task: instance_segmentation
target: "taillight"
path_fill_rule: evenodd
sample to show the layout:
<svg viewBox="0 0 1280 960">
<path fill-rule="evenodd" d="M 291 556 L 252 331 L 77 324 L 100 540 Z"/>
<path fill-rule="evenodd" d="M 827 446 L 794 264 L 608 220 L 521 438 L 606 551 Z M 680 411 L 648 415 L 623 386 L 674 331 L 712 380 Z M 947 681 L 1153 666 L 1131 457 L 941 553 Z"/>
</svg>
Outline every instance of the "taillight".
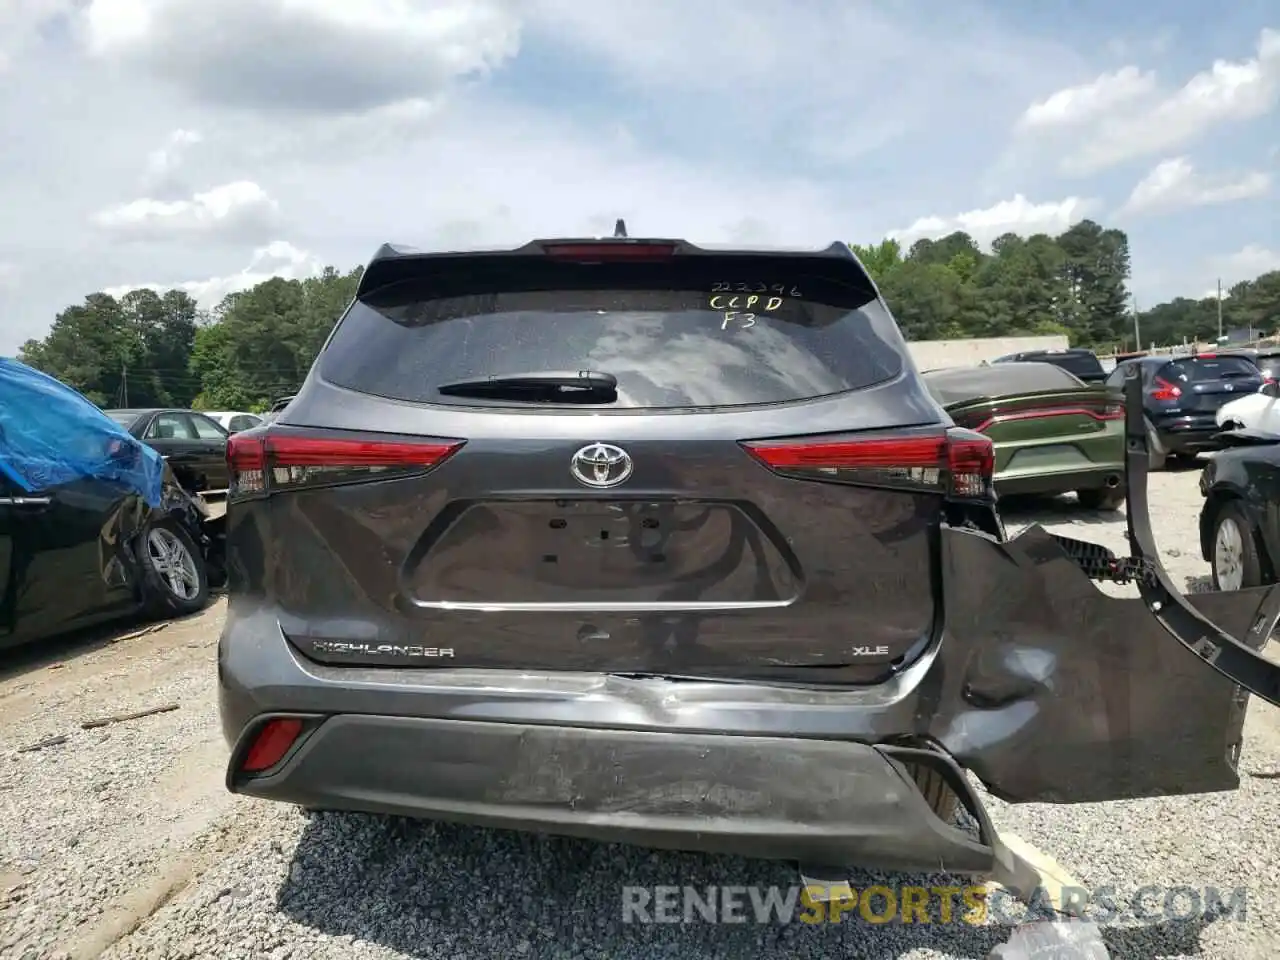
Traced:
<svg viewBox="0 0 1280 960">
<path fill-rule="evenodd" d="M 624 261 L 643 261 L 669 259 L 675 254 L 675 245 L 670 243 L 636 242 L 621 241 L 596 243 L 548 242 L 542 246 L 547 255 L 555 258 L 587 262 Z"/>
<path fill-rule="evenodd" d="M 1107 404 L 1100 409 L 1080 406 L 1063 406 L 1025 409 L 987 416 L 973 415 L 962 418 L 954 418 L 959 425 L 964 426 L 977 432 L 984 433 L 992 426 L 998 423 L 1002 424 L 1024 420 L 1035 420 L 1060 416 L 1085 416 L 1099 421 L 1122 420 L 1125 414 L 1123 404 Z"/>
<path fill-rule="evenodd" d="M 226 455 L 230 474 L 229 499 L 302 488 L 319 484 L 330 484 L 374 478 L 386 478 L 407 472 L 417 472 L 437 466 L 460 448 L 464 440 L 389 440 L 266 432 L 256 431 L 229 436 Z"/>
<path fill-rule="evenodd" d="M 254 738 L 240 766 L 241 773 L 260 773 L 277 765 L 291 749 L 302 733 L 304 725 L 300 719 L 292 718 L 274 718 L 263 725 Z"/>
<path fill-rule="evenodd" d="M 749 441 L 742 444 L 749 453 L 774 472 L 788 477 L 871 486 L 917 490 L 967 498 L 983 496 L 989 492 L 994 468 L 994 451 L 991 439 L 968 430 L 952 429 L 943 434 L 931 434 L 832 440 L 813 438 L 779 441 Z"/>
<path fill-rule="evenodd" d="M 1176 400 L 1182 395 L 1181 388 L 1159 377 L 1155 377 L 1153 382 L 1156 386 L 1151 395 L 1153 399 L 1164 401 Z"/>
</svg>

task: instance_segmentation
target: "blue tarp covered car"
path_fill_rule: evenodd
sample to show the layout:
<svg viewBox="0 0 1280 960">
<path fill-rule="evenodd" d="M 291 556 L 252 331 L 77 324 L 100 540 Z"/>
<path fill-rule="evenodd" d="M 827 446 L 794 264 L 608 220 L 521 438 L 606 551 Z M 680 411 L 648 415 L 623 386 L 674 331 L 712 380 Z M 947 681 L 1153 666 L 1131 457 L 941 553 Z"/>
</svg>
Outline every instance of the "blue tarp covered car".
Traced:
<svg viewBox="0 0 1280 960">
<path fill-rule="evenodd" d="M 0 357 L 0 646 L 10 646 L 111 618 L 142 612 L 161 617 L 194 612 L 208 603 L 209 591 L 225 581 L 221 556 L 222 518 L 212 518 L 204 503 L 183 491 L 162 456 L 129 434 L 80 393 L 52 377 L 14 359 Z"/>
<path fill-rule="evenodd" d="M 18 361 L 0 357 L 0 472 L 25 492 L 33 493 L 83 478 L 97 479 L 133 488 L 149 506 L 160 507 L 164 461 L 160 454 L 140 442 L 81 394 L 56 379 Z"/>
</svg>

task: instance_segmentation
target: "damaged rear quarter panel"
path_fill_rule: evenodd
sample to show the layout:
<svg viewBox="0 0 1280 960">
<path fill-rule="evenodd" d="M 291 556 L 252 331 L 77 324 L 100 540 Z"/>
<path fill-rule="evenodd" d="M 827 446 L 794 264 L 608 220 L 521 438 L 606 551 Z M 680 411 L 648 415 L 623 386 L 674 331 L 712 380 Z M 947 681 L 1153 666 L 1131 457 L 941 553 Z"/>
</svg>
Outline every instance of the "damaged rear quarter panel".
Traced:
<svg viewBox="0 0 1280 960">
<path fill-rule="evenodd" d="M 1235 789 L 1239 782 L 1236 764 L 1248 696 L 1167 634 L 1140 599 L 1103 595 L 1042 527 L 1033 527 L 1005 544 L 950 528 L 943 533 L 945 620 L 944 651 L 922 682 L 920 707 L 928 712 L 927 732 L 1000 797 L 1009 801 L 1084 802 Z M 1189 602 L 1234 637 L 1243 638 L 1269 587 L 1234 592 L 1191 595 Z"/>
</svg>

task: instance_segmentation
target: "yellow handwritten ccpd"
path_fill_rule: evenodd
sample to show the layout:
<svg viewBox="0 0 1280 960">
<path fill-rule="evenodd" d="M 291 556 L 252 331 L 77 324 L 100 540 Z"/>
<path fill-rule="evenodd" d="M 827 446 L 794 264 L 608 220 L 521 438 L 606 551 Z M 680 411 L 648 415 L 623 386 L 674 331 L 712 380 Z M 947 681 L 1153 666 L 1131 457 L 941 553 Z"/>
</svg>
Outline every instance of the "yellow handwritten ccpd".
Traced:
<svg viewBox="0 0 1280 960">
<path fill-rule="evenodd" d="M 799 919 L 806 924 L 841 923 L 845 914 L 855 914 L 866 922 L 874 924 L 889 923 L 900 915 L 902 923 L 934 923 L 929 910 L 931 897 L 938 897 L 940 922 L 949 923 L 958 921 L 974 926 L 981 925 L 987 918 L 986 888 L 982 886 L 943 886 L 930 888 L 905 886 L 896 890 L 880 885 L 867 887 L 860 892 L 846 885 L 831 889 L 815 886 L 806 886 L 802 893 L 803 908 Z M 958 896 L 966 909 L 957 916 L 955 908 Z M 817 899 L 830 894 L 830 903 Z"/>
<path fill-rule="evenodd" d="M 783 298 L 775 296 L 765 299 L 758 295 L 735 295 L 726 299 L 724 294 L 718 294 L 711 297 L 709 304 L 711 309 L 719 311 L 728 310 L 739 310 L 748 311 L 765 300 L 764 306 L 758 308 L 766 312 L 777 310 L 783 302 Z"/>
</svg>

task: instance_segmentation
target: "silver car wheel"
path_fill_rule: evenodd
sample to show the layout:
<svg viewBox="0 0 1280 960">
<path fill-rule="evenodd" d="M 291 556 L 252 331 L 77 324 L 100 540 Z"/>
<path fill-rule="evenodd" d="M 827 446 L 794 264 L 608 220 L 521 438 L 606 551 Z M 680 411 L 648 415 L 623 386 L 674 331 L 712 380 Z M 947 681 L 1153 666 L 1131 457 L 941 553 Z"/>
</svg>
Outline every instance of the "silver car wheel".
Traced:
<svg viewBox="0 0 1280 960">
<path fill-rule="evenodd" d="M 1244 574 L 1244 544 L 1243 535 L 1236 520 L 1232 517 L 1224 517 L 1219 520 L 1215 536 L 1213 555 L 1214 570 L 1219 589 L 1231 591 L 1240 590 L 1243 584 Z"/>
<path fill-rule="evenodd" d="M 174 533 L 162 527 L 151 529 L 147 536 L 148 555 L 153 568 L 169 591 L 180 600 L 189 601 L 195 599 L 199 592 L 199 575 L 195 561 L 185 543 Z"/>
</svg>

